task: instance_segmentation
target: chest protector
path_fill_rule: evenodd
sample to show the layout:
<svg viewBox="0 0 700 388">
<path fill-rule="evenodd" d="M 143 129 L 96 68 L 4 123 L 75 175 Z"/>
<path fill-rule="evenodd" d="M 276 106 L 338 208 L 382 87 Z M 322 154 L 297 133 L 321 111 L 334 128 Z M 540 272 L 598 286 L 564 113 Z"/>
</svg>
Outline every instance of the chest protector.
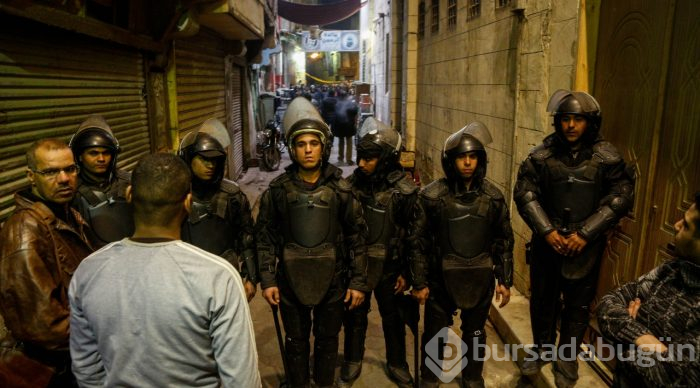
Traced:
<svg viewBox="0 0 700 388">
<path fill-rule="evenodd" d="M 339 239 L 339 230 L 338 213 L 339 202 L 332 188 L 325 186 L 321 186 L 312 191 L 304 191 L 295 186 L 292 182 L 285 183 L 287 216 L 284 222 L 285 243 L 282 254 L 284 272 L 291 287 L 300 302 L 305 305 L 312 306 L 319 304 L 327 292 L 335 274 L 336 258 L 336 245 Z"/>
<path fill-rule="evenodd" d="M 441 253 L 442 273 L 446 289 L 459 309 L 468 309 L 474 307 L 482 298 L 485 293 L 490 292 L 494 285 L 493 262 L 490 253 L 490 249 L 492 242 L 491 221 L 489 217 L 489 197 L 485 195 L 474 194 L 470 193 L 459 199 L 447 195 L 442 202 L 441 221 L 438 241 Z"/>
<path fill-rule="evenodd" d="M 100 245 L 104 245 L 108 243 L 120 240 L 133 234 L 134 230 L 134 223 L 131 208 L 125 198 L 118 197 L 115 192 L 110 191 L 106 193 L 98 190 L 94 190 L 82 184 L 77 190 L 81 193 L 80 198 L 83 217 L 91 227 L 95 235 L 100 241 Z"/>
<path fill-rule="evenodd" d="M 549 194 L 547 204 L 551 221 L 557 227 L 575 231 L 578 225 L 593 213 L 599 206 L 601 183 L 598 177 L 599 162 L 594 158 L 574 167 L 569 167 L 555 158 L 548 158 L 546 162 L 550 170 Z"/>
<path fill-rule="evenodd" d="M 235 238 L 237 233 L 225 218 L 227 205 L 226 200 L 221 204 L 217 201 L 199 201 L 193 200 L 190 214 L 187 220 L 183 223 L 182 232 L 182 240 L 190 243 L 213 254 L 222 256 L 225 251 L 234 248 Z M 237 263 L 231 263 L 238 268 Z M 220 210 L 216 207 L 224 207 Z"/>
<path fill-rule="evenodd" d="M 601 186 L 599 170 L 600 162 L 595 157 L 575 167 L 569 167 L 555 158 L 549 158 L 546 162 L 550 170 L 550 175 L 548 205 L 550 218 L 555 226 L 562 230 L 574 232 L 579 229 L 583 222 L 599 208 Z M 578 256 L 562 258 L 561 275 L 567 279 L 578 279 L 584 277 L 593 269 L 604 249 L 604 243 L 598 242 L 590 242 Z"/>
<path fill-rule="evenodd" d="M 363 197 L 362 200 L 364 215 L 368 228 L 368 237 L 366 241 L 368 254 L 367 259 L 367 282 L 370 289 L 374 289 L 383 275 L 384 263 L 387 258 L 392 259 L 395 254 L 395 244 L 397 229 L 393 221 L 392 197 L 397 192 L 393 189 L 377 193 L 372 197 Z"/>
</svg>

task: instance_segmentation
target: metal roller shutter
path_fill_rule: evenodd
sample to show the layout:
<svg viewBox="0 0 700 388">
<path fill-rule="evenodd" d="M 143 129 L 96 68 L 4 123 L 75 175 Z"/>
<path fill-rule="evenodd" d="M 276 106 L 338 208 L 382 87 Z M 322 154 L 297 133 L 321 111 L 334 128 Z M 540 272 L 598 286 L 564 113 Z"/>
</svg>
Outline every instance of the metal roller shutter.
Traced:
<svg viewBox="0 0 700 388">
<path fill-rule="evenodd" d="M 195 129 L 208 118 L 217 118 L 227 126 L 232 144 L 229 150 L 229 161 L 228 178 L 236 180 L 243 171 L 243 145 L 241 109 L 241 67 L 226 64 L 225 40 L 211 31 L 204 29 L 194 37 L 175 41 L 175 63 L 178 131 L 180 140 L 187 133 Z M 227 96 L 227 82 L 229 91 Z"/>
<path fill-rule="evenodd" d="M 177 86 L 177 99 L 178 125 L 180 140 L 187 133 L 194 130 L 206 120 L 210 118 L 218 118 L 222 123 L 226 123 L 224 41 L 212 32 L 203 30 L 195 37 L 184 40 L 178 40 L 174 41 L 175 53 L 175 67 Z"/>
<path fill-rule="evenodd" d="M 230 109 L 231 126 L 229 129 L 232 133 L 232 148 L 229 153 L 232 157 L 232 161 L 229 165 L 231 178 L 236 179 L 242 174 L 244 166 L 243 139 L 242 104 L 242 68 L 232 64 L 230 71 L 231 71 L 230 78 L 231 82 L 230 89 L 230 101 L 229 105 Z"/>
<path fill-rule="evenodd" d="M 144 84 L 143 61 L 140 53 L 112 45 L 106 42 L 63 31 L 38 26 L 23 28 L 22 23 L 10 22 L 0 26 L 0 219 L 6 218 L 12 209 L 14 192 L 29 185 L 25 175 L 26 164 L 24 154 L 31 143 L 39 138 L 52 137 L 69 138 L 89 114 L 102 114 L 111 126 L 122 147 L 118 162 L 121 168 L 131 169 L 139 157 L 151 151 L 146 102 L 143 93 Z"/>
</svg>

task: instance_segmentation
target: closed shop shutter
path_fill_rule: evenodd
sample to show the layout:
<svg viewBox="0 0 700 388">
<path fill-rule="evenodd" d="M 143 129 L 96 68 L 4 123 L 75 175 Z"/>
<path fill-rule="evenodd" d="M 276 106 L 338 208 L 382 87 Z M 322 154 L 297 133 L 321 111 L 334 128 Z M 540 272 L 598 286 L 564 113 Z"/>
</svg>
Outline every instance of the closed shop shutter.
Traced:
<svg viewBox="0 0 700 388">
<path fill-rule="evenodd" d="M 24 154 L 31 143 L 38 139 L 49 137 L 69 138 L 89 114 L 101 114 L 111 126 L 122 147 L 122 152 L 119 157 L 119 168 L 132 169 L 139 157 L 151 151 L 146 102 L 143 93 L 145 82 L 143 60 L 139 52 L 103 41 L 64 31 L 18 21 L 4 16 L 0 28 L 0 219 L 6 218 L 13 207 L 13 193 L 29 185 L 25 175 L 26 164 Z"/>
<path fill-rule="evenodd" d="M 236 65 L 231 65 L 230 73 L 230 111 L 231 125 L 230 129 L 232 133 L 232 148 L 230 151 L 232 161 L 229 165 L 231 179 L 236 179 L 242 174 L 244 167 L 243 136 L 242 103 L 242 68 Z"/>
<path fill-rule="evenodd" d="M 178 127 L 180 140 L 187 133 L 198 128 L 204 121 L 210 118 L 216 118 L 226 124 L 224 41 L 213 32 L 203 29 L 195 37 L 175 41 L 175 58 L 177 101 Z"/>
</svg>

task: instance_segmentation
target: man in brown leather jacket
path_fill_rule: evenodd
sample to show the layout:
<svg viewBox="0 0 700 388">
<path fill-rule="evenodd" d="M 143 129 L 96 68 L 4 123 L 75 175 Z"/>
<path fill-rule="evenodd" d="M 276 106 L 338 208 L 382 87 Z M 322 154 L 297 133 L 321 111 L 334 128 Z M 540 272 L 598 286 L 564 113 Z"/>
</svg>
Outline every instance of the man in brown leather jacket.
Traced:
<svg viewBox="0 0 700 388">
<path fill-rule="evenodd" d="M 91 243 L 86 236 L 89 228 L 79 213 L 70 206 L 76 191 L 79 168 L 75 163 L 71 149 L 63 141 L 56 139 L 43 139 L 34 143 L 27 152 L 27 175 L 32 188 L 15 193 L 15 209 L 0 231 L 0 310 L 8 331 L 3 345 L 10 346 L 0 349 L 0 386 L 46 386 L 63 387 L 77 386 L 70 369 L 70 357 L 68 348 L 69 332 L 69 310 L 67 292 L 71 277 L 80 262 L 93 251 Z"/>
</svg>

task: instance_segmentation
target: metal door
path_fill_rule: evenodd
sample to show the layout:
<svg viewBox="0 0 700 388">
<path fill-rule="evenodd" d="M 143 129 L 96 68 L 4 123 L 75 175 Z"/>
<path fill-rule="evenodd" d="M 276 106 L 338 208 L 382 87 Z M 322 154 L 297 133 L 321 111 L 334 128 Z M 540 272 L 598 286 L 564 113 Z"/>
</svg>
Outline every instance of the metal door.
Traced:
<svg viewBox="0 0 700 388">
<path fill-rule="evenodd" d="M 642 265 L 638 267 L 639 274 L 644 273 L 672 256 L 667 246 L 672 241 L 675 233 L 673 225 L 693 203 L 695 191 L 700 190 L 700 41 L 700 4 L 690 0 L 676 2 L 667 77 L 667 84 L 660 123 L 658 130 L 659 144 L 655 178 L 651 189 L 650 202 L 645 205 L 651 209 L 648 226 L 645 235 L 646 246 Z"/>
<path fill-rule="evenodd" d="M 664 66 L 667 42 L 667 29 L 671 22 L 669 16 L 672 11 L 668 1 L 652 1 L 620 0 L 612 2 L 601 2 L 600 24 L 594 94 L 601 104 L 603 116 L 602 135 L 620 150 L 628 163 L 636 167 L 637 173 L 634 208 L 630 216 L 623 219 L 610 241 L 602 264 L 598 297 L 618 285 L 637 277 L 640 267 L 645 267 L 643 251 L 644 232 L 650 211 L 649 200 L 654 187 L 654 170 L 658 146 L 655 142 L 659 126 L 657 118 L 660 113 L 660 94 L 663 90 L 666 73 Z"/>
</svg>

